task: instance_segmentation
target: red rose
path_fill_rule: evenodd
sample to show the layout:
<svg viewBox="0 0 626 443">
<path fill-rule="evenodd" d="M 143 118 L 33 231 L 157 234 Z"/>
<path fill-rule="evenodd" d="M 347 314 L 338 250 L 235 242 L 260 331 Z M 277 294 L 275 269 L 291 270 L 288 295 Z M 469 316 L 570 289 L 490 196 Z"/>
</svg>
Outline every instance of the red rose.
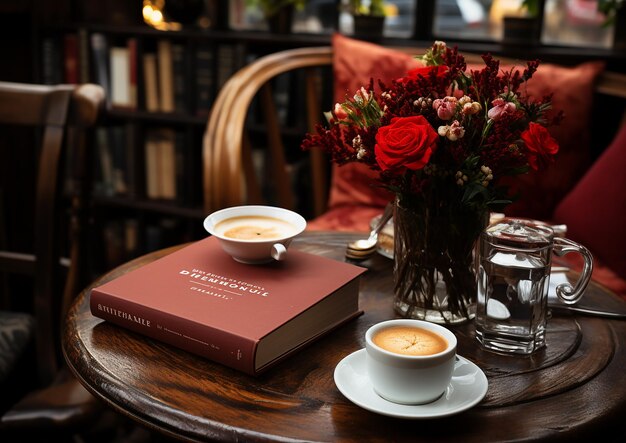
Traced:
<svg viewBox="0 0 626 443">
<path fill-rule="evenodd" d="M 399 117 L 393 118 L 390 124 L 379 128 L 376 137 L 375 155 L 378 164 L 383 171 L 391 170 L 397 173 L 403 173 L 406 169 L 415 170 L 423 168 L 428 162 L 437 145 L 438 135 L 426 119 L 421 116 Z"/>
<path fill-rule="evenodd" d="M 421 77 L 428 78 L 431 74 L 431 72 L 435 72 L 437 78 L 443 78 L 449 70 L 447 66 L 440 65 L 438 66 L 432 66 L 420 67 L 409 70 L 406 77 L 403 77 L 399 79 L 401 82 L 406 83 L 407 81 L 417 79 L 417 77 Z"/>
<path fill-rule="evenodd" d="M 537 170 L 546 166 L 551 161 L 553 156 L 558 152 L 559 146 L 555 139 L 549 133 L 545 127 L 532 121 L 527 129 L 520 136 L 526 145 L 528 162 L 532 169 Z"/>
</svg>

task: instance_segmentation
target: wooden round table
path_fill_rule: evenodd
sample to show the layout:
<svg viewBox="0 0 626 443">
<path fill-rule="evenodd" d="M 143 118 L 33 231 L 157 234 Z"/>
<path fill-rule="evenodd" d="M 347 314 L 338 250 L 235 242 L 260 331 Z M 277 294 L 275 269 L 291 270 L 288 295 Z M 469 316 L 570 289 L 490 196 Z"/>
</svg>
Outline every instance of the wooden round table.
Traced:
<svg viewBox="0 0 626 443">
<path fill-rule="evenodd" d="M 342 358 L 364 346 L 363 334 L 371 324 L 395 317 L 392 307 L 392 261 L 376 254 L 360 264 L 369 269 L 362 278 L 360 300 L 364 314 L 300 351 L 259 377 L 255 378 L 103 321 L 91 315 L 89 308 L 90 287 L 77 297 L 68 315 L 63 336 L 63 347 L 66 359 L 73 372 L 90 391 L 118 411 L 148 427 L 183 440 L 261 441 L 413 441 L 477 442 L 530 440 L 597 441 L 600 436 L 626 437 L 626 321 L 555 312 L 549 323 L 546 348 L 529 357 L 505 356 L 481 350 L 475 339 L 472 322 L 450 328 L 459 337 L 458 353 L 480 366 L 488 378 L 489 385 L 486 397 L 474 408 L 450 417 L 424 420 L 409 420 L 383 416 L 360 408 L 344 397 L 335 386 L 333 374 L 336 365 Z M 293 247 L 343 261 L 346 242 L 359 237 L 355 234 L 308 232 L 294 240 Z M 623 309 L 626 303 L 607 290 L 592 283 L 584 296 L 585 304 Z M 92 284 L 97 285 L 154 260 L 176 249 L 170 248 L 144 256 L 121 266 Z"/>
</svg>

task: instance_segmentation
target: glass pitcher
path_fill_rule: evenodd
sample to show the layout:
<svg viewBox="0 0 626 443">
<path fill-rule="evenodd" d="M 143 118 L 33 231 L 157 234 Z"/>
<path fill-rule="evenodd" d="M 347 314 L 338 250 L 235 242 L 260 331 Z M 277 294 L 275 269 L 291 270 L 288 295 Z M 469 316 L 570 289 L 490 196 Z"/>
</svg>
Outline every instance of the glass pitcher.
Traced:
<svg viewBox="0 0 626 443">
<path fill-rule="evenodd" d="M 477 339 L 485 349 L 512 354 L 530 354 L 544 346 L 548 311 L 548 294 L 552 253 L 562 256 L 570 252 L 578 252 L 584 257 L 584 268 L 574 288 L 570 283 L 562 283 L 556 287 L 556 294 L 565 304 L 573 304 L 579 301 L 591 277 L 593 262 L 591 253 L 583 246 L 565 238 L 557 237 L 549 226 L 532 220 L 506 218 L 486 228 L 481 235 L 479 243 L 478 266 L 478 290 L 475 322 Z"/>
</svg>

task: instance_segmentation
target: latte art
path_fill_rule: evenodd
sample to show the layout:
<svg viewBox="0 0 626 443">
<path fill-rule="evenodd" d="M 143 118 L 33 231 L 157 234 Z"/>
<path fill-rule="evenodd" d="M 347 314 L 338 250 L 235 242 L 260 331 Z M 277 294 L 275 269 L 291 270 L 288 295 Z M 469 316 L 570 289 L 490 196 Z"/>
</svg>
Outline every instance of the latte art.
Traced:
<svg viewBox="0 0 626 443">
<path fill-rule="evenodd" d="M 379 347 L 387 351 L 398 354 L 414 356 L 421 356 L 437 354 L 445 350 L 448 345 L 447 340 L 438 334 L 429 330 L 414 327 L 400 326 L 395 326 L 384 329 L 375 334 L 372 340 Z"/>
<path fill-rule="evenodd" d="M 272 217 L 260 216 L 241 216 L 226 219 L 216 224 L 215 229 L 216 233 L 225 237 L 240 240 L 270 240 L 288 237 L 294 235 L 296 228 L 290 223 L 280 219 Z"/>
</svg>

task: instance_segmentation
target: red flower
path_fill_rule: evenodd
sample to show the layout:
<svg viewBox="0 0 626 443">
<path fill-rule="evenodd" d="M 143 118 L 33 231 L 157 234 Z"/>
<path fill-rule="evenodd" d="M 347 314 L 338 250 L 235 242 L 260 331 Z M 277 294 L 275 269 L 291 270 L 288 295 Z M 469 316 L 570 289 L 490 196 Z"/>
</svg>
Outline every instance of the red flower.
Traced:
<svg viewBox="0 0 626 443">
<path fill-rule="evenodd" d="M 420 67 L 412 69 L 408 71 L 407 76 L 399 79 L 400 82 L 405 83 L 410 80 L 420 77 L 428 78 L 431 74 L 431 72 L 435 72 L 437 78 L 444 78 L 447 73 L 449 69 L 446 65 L 439 65 L 437 66 L 432 66 Z"/>
<path fill-rule="evenodd" d="M 438 135 L 427 120 L 422 115 L 406 117 L 394 117 L 388 126 L 380 127 L 377 132 L 375 150 L 376 160 L 382 171 L 390 170 L 395 173 L 403 173 L 406 169 L 415 170 L 423 168 L 428 162 L 432 154 L 436 149 Z"/>
<path fill-rule="evenodd" d="M 522 133 L 521 137 L 526 146 L 527 152 L 528 162 L 532 169 L 537 170 L 541 167 L 545 166 L 559 150 L 559 146 L 555 139 L 551 136 L 545 127 L 537 123 L 531 122 L 527 130 Z"/>
</svg>

